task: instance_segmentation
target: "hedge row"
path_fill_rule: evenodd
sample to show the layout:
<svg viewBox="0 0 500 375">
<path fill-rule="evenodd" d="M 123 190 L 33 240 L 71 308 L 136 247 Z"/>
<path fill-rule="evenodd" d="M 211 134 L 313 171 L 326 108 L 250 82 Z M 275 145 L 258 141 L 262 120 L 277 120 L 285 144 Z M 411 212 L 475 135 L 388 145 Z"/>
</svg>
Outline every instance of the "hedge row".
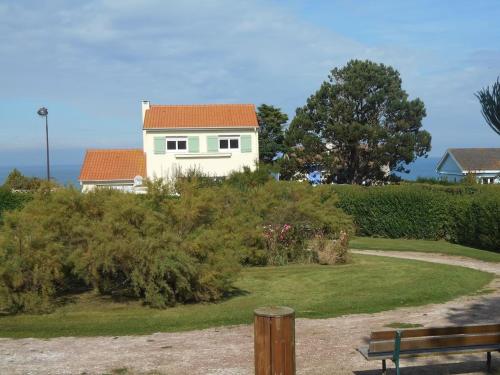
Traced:
<svg viewBox="0 0 500 375">
<path fill-rule="evenodd" d="M 445 186 L 417 184 L 367 187 L 340 185 L 334 186 L 333 190 L 339 194 L 340 198 L 338 205 L 346 212 L 353 216 L 359 235 L 399 238 L 427 239 L 431 240 L 444 239 L 466 245 L 500 252 L 500 186 Z"/>
</svg>

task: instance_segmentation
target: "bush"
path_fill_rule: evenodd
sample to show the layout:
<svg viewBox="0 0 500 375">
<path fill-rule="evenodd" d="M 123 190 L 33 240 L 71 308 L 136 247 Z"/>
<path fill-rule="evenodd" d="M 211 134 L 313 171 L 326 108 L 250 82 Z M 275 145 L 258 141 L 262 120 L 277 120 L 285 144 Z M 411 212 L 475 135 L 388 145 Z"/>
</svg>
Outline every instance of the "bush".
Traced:
<svg viewBox="0 0 500 375">
<path fill-rule="evenodd" d="M 220 236 L 208 234 L 217 219 L 216 215 L 212 215 L 210 194 L 206 192 L 190 197 L 186 194 L 182 199 L 165 199 L 157 209 L 152 209 L 150 199 L 108 190 L 100 190 L 86 195 L 71 189 L 61 189 L 55 192 L 39 192 L 23 210 L 6 214 L 6 224 L 0 232 L 0 281 L 6 294 L 7 308 L 12 311 L 44 312 L 52 308 L 56 297 L 62 293 L 73 290 L 74 285 L 83 285 L 96 289 L 102 294 L 131 296 L 142 299 L 145 303 L 155 307 L 163 307 L 180 302 L 214 300 L 220 298 L 230 288 L 239 268 L 237 258 L 228 245 L 223 243 Z"/>
<path fill-rule="evenodd" d="M 381 186 L 365 188 L 358 186 L 342 186 L 335 189 L 341 197 L 339 206 L 354 217 L 359 235 L 395 238 L 438 239 L 446 236 L 446 230 L 449 213 L 448 205 L 449 203 L 444 192 L 428 190 L 408 185 L 400 186 Z"/>
<path fill-rule="evenodd" d="M 318 262 L 325 265 L 342 264 L 346 264 L 349 260 L 348 242 L 349 238 L 346 232 L 342 231 L 338 240 L 328 240 L 323 236 L 319 235 L 313 238 L 310 242 L 310 247 L 315 254 L 317 254 Z"/>
<path fill-rule="evenodd" d="M 499 237 L 500 209 L 500 186 L 456 185 L 445 186 L 434 184 L 417 184 L 411 184 L 371 187 L 340 185 L 332 187 L 340 196 L 338 206 L 354 217 L 358 235 L 397 238 L 427 239 L 432 240 L 443 239 L 462 244 L 495 251 L 500 251 Z"/>
<path fill-rule="evenodd" d="M 24 203 L 31 199 L 31 195 L 26 193 L 15 193 L 10 191 L 12 190 L 5 188 L 0 188 L 0 225 L 2 220 L 2 213 L 5 211 L 17 209 L 23 207 Z"/>
<path fill-rule="evenodd" d="M 500 191 L 494 194 L 483 193 L 457 199 L 455 204 L 451 209 L 451 214 L 450 235 L 452 241 L 461 244 L 500 252 Z M 489 192 L 493 192 L 492 188 Z"/>
<path fill-rule="evenodd" d="M 22 210 L 9 212 L 5 217 L 5 224 L 0 230 L 0 292 L 4 294 L 5 307 L 11 311 L 43 312 L 51 310 L 61 294 L 91 288 L 102 294 L 138 298 L 148 305 L 161 308 L 179 303 L 218 300 L 231 290 L 241 265 L 281 264 L 314 261 L 318 258 L 308 250 L 307 243 L 313 236 L 321 235 L 330 240 L 336 239 L 343 230 L 352 234 L 353 228 L 351 219 L 338 208 L 336 195 L 325 187 L 314 188 L 304 183 L 282 183 L 264 179 L 252 186 L 229 183 L 212 183 L 206 179 L 193 175 L 178 179 L 175 186 L 156 181 L 149 182 L 149 194 L 140 196 L 109 190 L 98 190 L 85 195 L 71 188 L 52 189 L 48 187 L 40 189 Z M 282 232 L 271 241 L 266 235 L 268 228 L 278 228 Z"/>
<path fill-rule="evenodd" d="M 261 185 L 239 193 L 239 199 L 231 216 L 245 226 L 250 217 L 253 223 L 242 233 L 251 233 L 256 231 L 256 236 L 251 243 L 247 241 L 242 248 L 243 254 L 242 263 L 251 265 L 266 264 L 285 264 L 291 262 L 314 262 L 317 256 L 308 251 L 307 242 L 318 234 L 330 239 L 337 239 L 342 231 L 353 233 L 353 227 L 351 218 L 336 207 L 339 198 L 326 186 L 311 187 L 308 183 L 294 182 L 281 182 L 270 180 Z M 264 238 L 264 246 L 261 245 Z"/>
<path fill-rule="evenodd" d="M 9 174 L 6 179 L 4 183 L 3 187 L 9 190 L 17 190 L 34 191 L 40 188 L 43 181 L 37 177 L 30 177 L 24 176 L 18 169 L 13 169 Z"/>
</svg>

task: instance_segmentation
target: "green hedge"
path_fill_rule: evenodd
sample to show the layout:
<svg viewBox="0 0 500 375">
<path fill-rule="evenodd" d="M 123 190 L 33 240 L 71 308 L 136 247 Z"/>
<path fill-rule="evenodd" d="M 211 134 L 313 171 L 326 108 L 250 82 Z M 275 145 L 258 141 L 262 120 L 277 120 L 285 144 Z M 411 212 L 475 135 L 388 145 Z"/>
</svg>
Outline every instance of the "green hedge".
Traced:
<svg viewBox="0 0 500 375">
<path fill-rule="evenodd" d="M 500 186 L 446 186 L 419 184 L 404 184 L 399 185 L 367 187 L 340 185 L 332 187 L 340 196 L 339 205 L 344 211 L 353 216 L 359 235 L 399 238 L 428 239 L 432 240 L 443 239 L 470 246 L 496 251 L 500 251 Z"/>
</svg>

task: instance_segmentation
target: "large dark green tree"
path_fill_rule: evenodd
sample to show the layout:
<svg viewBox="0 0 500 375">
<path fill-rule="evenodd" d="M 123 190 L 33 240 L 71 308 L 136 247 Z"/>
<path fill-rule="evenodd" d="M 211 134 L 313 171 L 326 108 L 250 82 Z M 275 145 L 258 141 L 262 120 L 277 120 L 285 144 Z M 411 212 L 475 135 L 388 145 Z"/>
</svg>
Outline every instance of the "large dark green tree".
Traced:
<svg viewBox="0 0 500 375">
<path fill-rule="evenodd" d="M 271 105 L 263 104 L 257 108 L 257 115 L 259 123 L 259 157 L 261 162 L 267 163 L 271 163 L 278 152 L 284 152 L 284 126 L 288 120 L 288 116 L 280 111 L 282 110 Z"/>
<path fill-rule="evenodd" d="M 290 178 L 299 173 L 306 173 L 314 169 L 320 170 L 327 182 L 350 183 L 371 183 L 389 178 L 389 171 L 408 172 L 406 166 L 418 157 L 426 155 L 431 147 L 431 135 L 422 129 L 422 120 L 426 115 L 424 103 L 420 99 L 408 100 L 408 94 L 401 88 L 402 82 L 398 71 L 389 66 L 368 61 L 351 60 L 345 67 L 332 69 L 329 79 L 323 83 L 318 91 L 309 97 L 305 106 L 297 109 L 296 114 L 286 134 L 286 145 L 291 148 L 282 164 L 282 177 Z"/>
<path fill-rule="evenodd" d="M 481 104 L 483 117 L 484 117 L 487 123 L 496 133 L 500 135 L 500 76 L 490 90 L 489 86 L 483 89 L 476 93 L 476 96 Z"/>
</svg>

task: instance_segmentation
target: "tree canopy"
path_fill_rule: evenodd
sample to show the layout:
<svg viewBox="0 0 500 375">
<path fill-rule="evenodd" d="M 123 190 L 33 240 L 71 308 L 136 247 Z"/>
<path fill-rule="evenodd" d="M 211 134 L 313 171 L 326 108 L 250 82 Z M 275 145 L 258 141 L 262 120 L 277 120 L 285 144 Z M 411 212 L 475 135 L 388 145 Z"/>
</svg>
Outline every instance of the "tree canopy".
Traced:
<svg viewBox="0 0 500 375">
<path fill-rule="evenodd" d="M 259 123 L 259 158 L 261 162 L 267 163 L 271 163 L 278 152 L 284 152 L 284 133 L 283 128 L 288 120 L 288 116 L 280 111 L 282 110 L 271 105 L 263 104 L 257 108 L 257 115 Z"/>
<path fill-rule="evenodd" d="M 500 76 L 490 90 L 489 86 L 483 89 L 476 93 L 476 96 L 481 104 L 483 117 L 484 117 L 487 123 L 496 133 L 500 135 Z"/>
<path fill-rule="evenodd" d="M 345 67 L 332 69 L 328 81 L 323 82 L 319 90 L 308 98 L 305 106 L 298 108 L 286 136 L 285 144 L 291 148 L 282 164 L 282 177 L 291 178 L 296 174 L 319 170 L 327 182 L 350 183 L 367 183 L 387 179 L 390 171 L 408 172 L 405 166 L 421 156 L 425 156 L 431 147 L 431 135 L 422 129 L 422 120 L 426 115 L 424 103 L 419 99 L 409 100 L 408 95 L 402 88 L 402 81 L 397 70 L 389 66 L 368 61 L 351 60 Z"/>
</svg>

